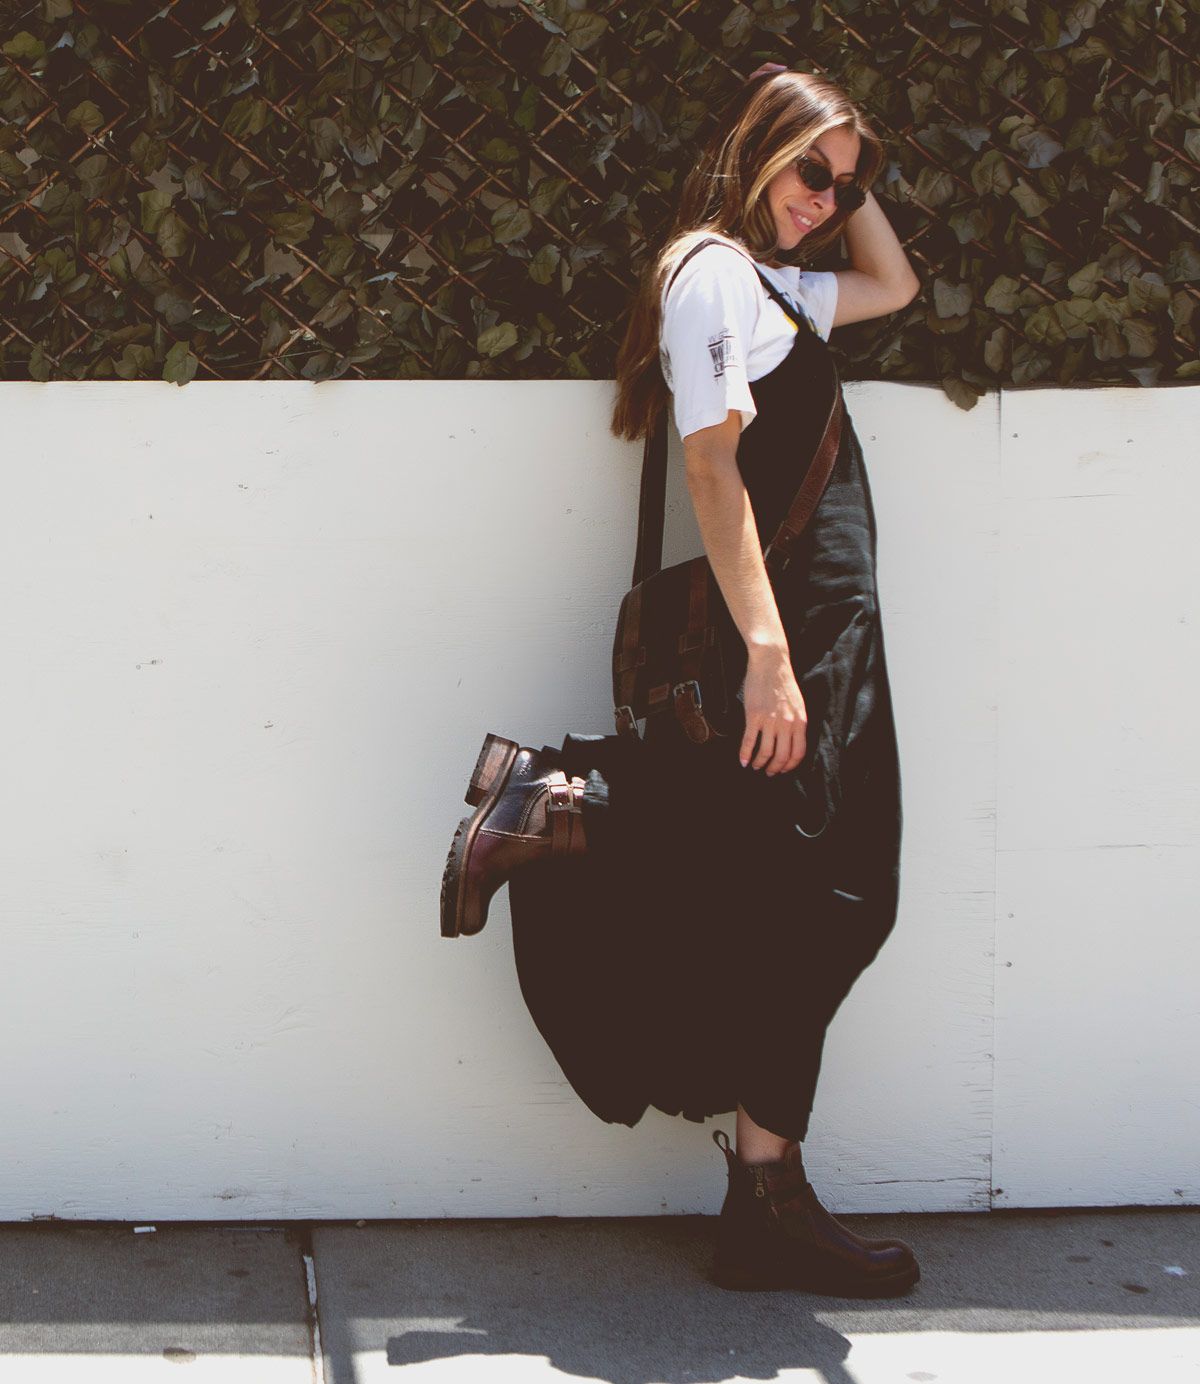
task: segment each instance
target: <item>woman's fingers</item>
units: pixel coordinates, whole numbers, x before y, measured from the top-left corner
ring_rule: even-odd
[[[770,720],[765,719],[760,729],[760,748],[751,765],[755,769],[761,769],[774,757],[777,740],[777,732]]]
[[[806,724],[800,721],[777,724],[770,718],[755,722],[754,732],[748,731],[740,750],[741,763],[746,764],[757,738],[761,737],[758,753],[754,757],[751,768],[764,769],[769,777],[795,769],[802,761],[806,752]]]

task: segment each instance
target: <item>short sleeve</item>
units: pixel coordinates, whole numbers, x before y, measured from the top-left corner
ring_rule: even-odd
[[[747,377],[747,358],[763,295],[754,267],[739,250],[712,244],[696,252],[679,271],[666,296],[660,342],[669,366],[674,418],[681,439],[702,428],[724,422],[730,410],[740,411],[743,429],[757,413]]]
[[[819,335],[827,341],[831,333],[838,297],[838,277],[835,271],[812,271],[804,270],[800,279],[800,291],[803,303]]]

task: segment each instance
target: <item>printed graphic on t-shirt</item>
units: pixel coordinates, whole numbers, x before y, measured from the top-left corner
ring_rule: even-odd
[[[728,331],[724,331],[718,335],[709,338],[707,344],[712,358],[714,379],[723,376],[727,364],[734,359],[734,334]]]

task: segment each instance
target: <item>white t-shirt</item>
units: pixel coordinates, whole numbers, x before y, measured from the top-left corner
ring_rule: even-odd
[[[837,302],[837,275],[834,271],[816,272],[789,266],[774,268],[752,259],[735,243],[704,245],[678,272],[666,296],[660,341],[660,361],[665,379],[673,395],[673,415],[680,439],[702,428],[724,422],[730,409],[740,410],[743,430],[757,412],[748,384],[771,371],[791,349],[797,327],[766,290],[755,271],[755,264],[790,303],[810,319],[821,337],[828,341]]]

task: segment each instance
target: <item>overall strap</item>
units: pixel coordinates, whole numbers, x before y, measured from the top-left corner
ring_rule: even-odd
[[[784,312],[796,325],[798,329],[804,328],[812,332],[819,337],[814,324],[806,314],[802,313],[798,316],[796,311],[790,302],[781,294],[770,280],[762,272],[756,263],[755,269],[768,294],[773,298]]]
[[[770,572],[780,572],[787,566],[793,545],[803,530],[823,495],[839,451],[844,410],[841,386],[836,365],[831,354],[828,359],[833,373],[834,393],[829,415],[819,443],[799,489],[788,511],[771,540],[763,550],[764,562]],[[799,318],[791,305],[755,265],[756,270],[767,291],[799,329],[806,328],[825,344],[814,324],[806,314]]]
[[[661,569],[667,461],[667,408],[662,408],[645,440],[639,502],[639,518],[632,586],[636,585]],[[770,570],[781,571],[787,564],[791,548],[814,511],[832,471],[840,443],[843,408],[841,390],[834,365],[835,390],[833,404],[818,448],[785,518],[764,550],[764,559]],[[823,340],[807,315],[799,315],[755,265],[760,281],[797,328],[811,330],[818,340]],[[670,276],[663,300],[686,261],[707,244],[724,244],[736,253],[743,253],[718,237],[706,237],[687,250]]]

